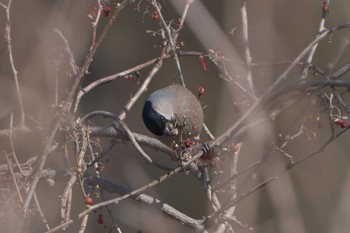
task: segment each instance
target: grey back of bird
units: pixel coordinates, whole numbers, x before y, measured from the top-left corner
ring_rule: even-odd
[[[187,138],[194,139],[198,139],[200,134],[203,127],[204,117],[202,106],[197,98],[191,91],[184,87],[178,84],[174,84],[154,92],[149,96],[148,100],[152,100],[153,108],[159,112],[168,119],[175,117],[176,123],[175,123],[180,133],[175,137],[169,139],[162,137],[158,137],[160,140],[169,145],[169,141],[174,141],[177,143],[179,143]],[[164,112],[163,109],[172,109],[172,113],[171,111]]]

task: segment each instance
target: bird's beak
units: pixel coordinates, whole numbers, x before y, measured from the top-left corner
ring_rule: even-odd
[[[177,136],[179,132],[177,128],[175,127],[174,126],[172,123],[168,122],[167,121],[166,126],[163,132],[163,133],[168,136]]]

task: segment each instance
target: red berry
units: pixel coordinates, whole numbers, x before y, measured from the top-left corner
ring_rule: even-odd
[[[185,138],[187,139],[184,141],[185,146],[187,147],[191,147],[192,144],[189,138]]]
[[[88,197],[86,197],[85,200],[85,204],[88,205],[92,205],[93,203],[93,202],[92,198]]]
[[[346,126],[347,126],[345,122],[342,122],[340,125],[341,128],[346,128]]]
[[[204,60],[203,56],[199,56],[200,61],[202,66],[205,71],[207,71],[207,66]]]
[[[102,214],[100,214],[98,218],[98,222],[97,220],[98,224],[100,224],[100,225],[104,223]]]
[[[153,12],[152,15],[152,20],[154,20],[154,21],[159,19],[159,14],[157,12]]]
[[[201,158],[203,160],[212,160],[214,157],[214,153],[206,153],[202,155]]]
[[[89,18],[93,20],[97,19],[96,18],[98,13],[98,9],[95,7],[91,7],[87,8],[87,13]]]
[[[323,7],[323,11],[327,11],[329,7],[329,3],[325,2],[324,1]]]
[[[231,148],[230,148],[233,153],[236,153],[239,149],[239,148],[238,144],[233,143],[231,146]]]
[[[205,91],[205,89],[201,86],[200,85],[197,89],[198,95],[199,97],[203,95]]]
[[[110,15],[112,9],[111,6],[107,5],[104,5],[103,8],[104,16],[107,17]]]
[[[177,23],[177,24],[179,28],[182,22],[181,18],[178,18]]]
[[[340,126],[342,128],[346,128],[347,125],[344,119],[340,117],[338,118],[334,121],[335,124]]]

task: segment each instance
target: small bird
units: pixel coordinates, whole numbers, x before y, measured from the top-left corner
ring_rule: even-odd
[[[196,96],[186,88],[178,84],[174,84],[158,90],[152,93],[146,100],[143,109],[142,115],[145,126],[154,134],[155,134],[160,141],[172,148],[175,146],[179,146],[185,140],[193,141],[198,140],[203,126],[204,116],[202,107]]]

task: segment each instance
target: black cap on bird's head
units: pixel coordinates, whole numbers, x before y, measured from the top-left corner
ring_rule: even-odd
[[[178,134],[178,130],[174,127],[172,123],[173,119],[167,119],[161,114],[154,109],[151,101],[146,101],[144,105],[143,111],[142,114],[143,120],[148,130],[149,130],[154,134],[160,136],[164,135],[171,136],[175,136]]]
[[[143,108],[142,115],[143,120],[148,130],[149,130],[154,134],[159,136],[163,135],[163,131],[165,130],[166,124],[166,120],[163,116],[153,109],[152,104],[150,101],[146,101]]]

